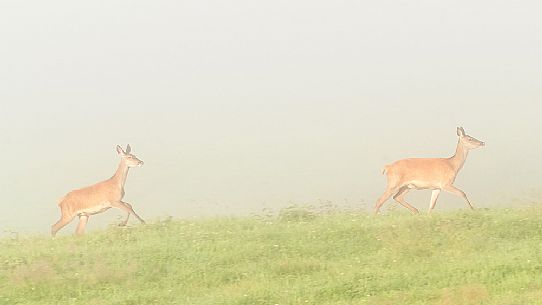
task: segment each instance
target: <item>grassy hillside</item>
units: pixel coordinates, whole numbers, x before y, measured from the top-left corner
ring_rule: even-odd
[[[114,228],[77,238],[69,236],[52,240],[46,236],[0,240],[0,304],[83,304],[88,305],[111,304],[222,304],[226,305],[279,304],[444,304],[448,305],[467,304],[542,304],[542,209],[479,210],[415,216],[399,213],[374,217],[365,214],[342,212],[316,215],[302,210],[285,211],[279,218],[244,218],[189,221],[164,221],[128,229]]]

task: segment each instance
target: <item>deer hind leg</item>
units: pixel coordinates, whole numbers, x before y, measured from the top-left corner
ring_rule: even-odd
[[[475,209],[468,199],[465,193],[461,190],[452,185],[450,185],[446,187],[445,186],[444,190],[451,193],[461,197],[466,201],[472,211],[473,210]]]
[[[72,221],[74,217],[72,215],[71,217],[69,216],[62,215],[59,221],[52,225],[51,229],[51,233],[52,237],[55,237],[57,232],[62,228]]]
[[[89,218],[89,216],[87,215],[81,214],[83,215],[79,215],[79,221],[78,225],[76,229],[76,235],[81,235],[83,234],[87,223]]]
[[[436,189],[432,191],[431,197],[430,204],[428,212],[429,215],[435,206],[436,204],[436,202],[441,191],[440,189]]]
[[[399,189],[399,191],[394,195],[393,199],[397,202],[401,204],[403,206],[407,208],[414,214],[418,214],[419,212],[417,209],[405,201],[404,196],[411,190],[406,186],[404,186]]]
[[[386,201],[394,194],[397,193],[397,192],[399,188],[395,187],[390,187],[388,184],[388,188],[385,191],[380,197],[377,201],[375,205],[374,212],[375,216],[379,211],[381,207],[384,203]]]
[[[145,222],[133,209],[131,204],[124,202],[121,201],[117,202],[112,204],[112,205],[128,213],[125,220],[120,224],[118,225],[122,226],[125,226],[129,220],[130,214],[133,214],[141,223],[145,224]]]

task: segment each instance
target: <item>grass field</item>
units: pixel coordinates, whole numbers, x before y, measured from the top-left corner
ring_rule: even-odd
[[[542,304],[542,208],[523,208],[448,212],[416,216],[395,212],[375,217],[359,212],[334,212],[321,214],[302,209],[285,210],[277,217],[255,217],[157,221],[152,224],[127,228],[114,227],[79,238],[67,236],[52,240],[47,236],[25,237],[0,240],[0,304],[84,304],[88,305],[111,304],[222,304],[227,305],[286,304],[440,304],[444,305],[473,304]]]

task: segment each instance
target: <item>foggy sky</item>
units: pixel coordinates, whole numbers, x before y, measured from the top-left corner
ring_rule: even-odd
[[[539,136],[542,89],[542,22],[539,16],[542,5],[535,1],[242,1],[1,1],[0,6],[0,124],[2,171],[1,175],[0,230],[47,233],[60,214],[56,203],[66,192],[112,177],[119,161],[114,146],[130,143],[134,152],[146,165],[129,171],[125,198],[146,221],[168,216],[183,218],[222,215],[245,215],[296,204],[301,205],[330,201],[334,204],[371,207],[386,186],[381,167],[404,157],[445,157],[453,155],[457,141],[455,126],[463,126],[467,133],[487,143],[486,147],[471,152],[455,184],[466,192],[476,207],[521,206],[540,199],[542,141]],[[90,218],[89,229],[103,228],[123,214],[116,209]],[[435,210],[467,207],[461,198],[443,193]],[[428,191],[411,192],[406,199],[423,212],[427,209],[430,196]],[[72,235],[73,225],[60,232]]]

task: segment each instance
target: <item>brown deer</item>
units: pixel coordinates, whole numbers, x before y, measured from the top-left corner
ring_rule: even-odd
[[[377,215],[383,203],[393,195],[393,199],[405,207],[409,209],[412,213],[417,214],[418,210],[405,201],[404,196],[412,189],[431,189],[432,193],[428,213],[434,208],[440,192],[443,190],[462,197],[467,203],[472,210],[474,208],[463,191],[453,186],[453,184],[459,171],[463,166],[466,160],[469,150],[477,148],[485,145],[485,143],[467,135],[462,127],[457,127],[457,134],[459,138],[455,154],[449,158],[412,158],[399,160],[391,164],[384,167],[383,174],[386,173],[388,183],[387,188],[383,194],[377,201],[373,212]]]
[[[84,233],[85,227],[90,215],[101,213],[112,207],[118,208],[127,212],[127,217],[120,225],[125,226],[131,213],[142,223],[146,223],[135,212],[130,204],[122,201],[124,194],[124,188],[129,168],[134,167],[141,167],[144,163],[131,153],[131,148],[128,144],[125,152],[120,146],[116,148],[121,160],[117,170],[111,178],[93,185],[84,188],[73,190],[60,199],[59,205],[61,212],[61,219],[53,225],[51,231],[53,238],[59,230],[73,220],[77,215],[79,218],[79,223],[76,229],[76,234],[80,235]]]

